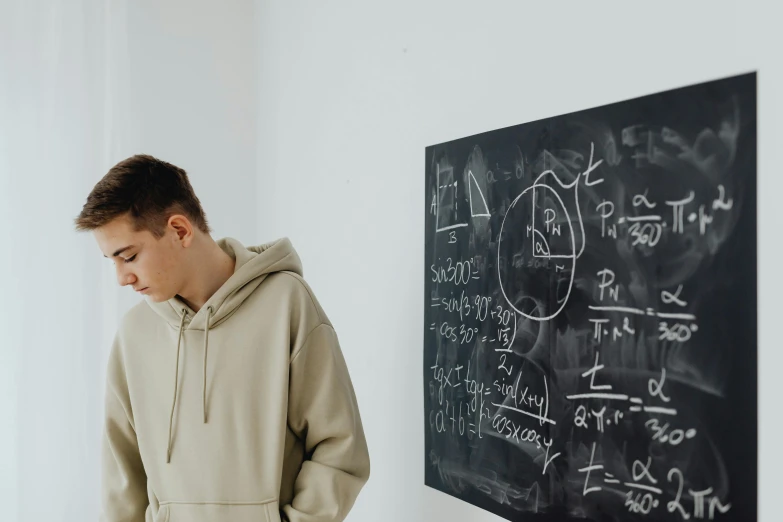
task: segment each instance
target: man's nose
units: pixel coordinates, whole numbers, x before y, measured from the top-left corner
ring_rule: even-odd
[[[122,269],[118,269],[117,276],[118,282],[120,286],[126,286],[135,282],[135,276],[131,273],[124,272]]]

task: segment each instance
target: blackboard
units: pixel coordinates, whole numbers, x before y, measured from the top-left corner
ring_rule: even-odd
[[[691,520],[756,521],[757,513],[756,74],[752,73],[699,84],[467,137],[426,148],[423,382],[426,485],[512,521],[674,521]]]

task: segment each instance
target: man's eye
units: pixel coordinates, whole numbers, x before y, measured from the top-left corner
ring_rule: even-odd
[[[131,256],[131,257],[124,260],[125,263],[129,263],[133,261],[136,257],[136,255]]]

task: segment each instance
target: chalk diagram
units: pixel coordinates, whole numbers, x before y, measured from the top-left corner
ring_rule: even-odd
[[[497,272],[500,289],[505,300],[517,313],[532,321],[547,321],[555,317],[564,309],[570,296],[573,286],[577,260],[584,252],[585,244],[584,226],[579,205],[579,180],[585,177],[585,186],[592,186],[604,180],[589,181],[589,173],[603,161],[592,164],[592,149],[590,168],[576,177],[570,184],[563,183],[551,169],[542,172],[531,186],[522,191],[511,203],[503,218],[498,238],[497,257]],[[504,282],[501,256],[506,221],[516,206],[530,216],[522,221],[528,223],[526,230],[528,240],[527,245],[530,250],[532,259],[553,260],[555,273],[566,271],[570,272],[566,293],[556,310],[543,316],[525,312],[516,306],[511,291],[507,292],[508,281],[514,277],[507,277],[511,270],[522,269],[509,262],[510,267]],[[551,177],[563,190],[572,190],[576,211],[576,223],[580,230],[581,246],[577,249],[574,224],[563,199],[556,189],[546,182],[547,176]],[[553,249],[544,232],[560,237],[562,223],[566,224],[565,230],[567,243],[566,249],[561,246]],[[538,196],[541,192],[550,196],[554,206],[544,208],[542,213],[537,206]]]

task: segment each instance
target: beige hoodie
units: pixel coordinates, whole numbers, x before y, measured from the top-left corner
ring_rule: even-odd
[[[162,303],[142,302],[126,314],[114,340],[108,365],[102,462],[102,522],[274,522],[282,520],[294,522],[343,521],[370,474],[369,455],[352,384],[334,329],[303,277],[300,259],[287,238],[257,247],[245,247],[233,238],[219,239],[219,246],[235,259],[235,272],[196,314],[178,296]]]

